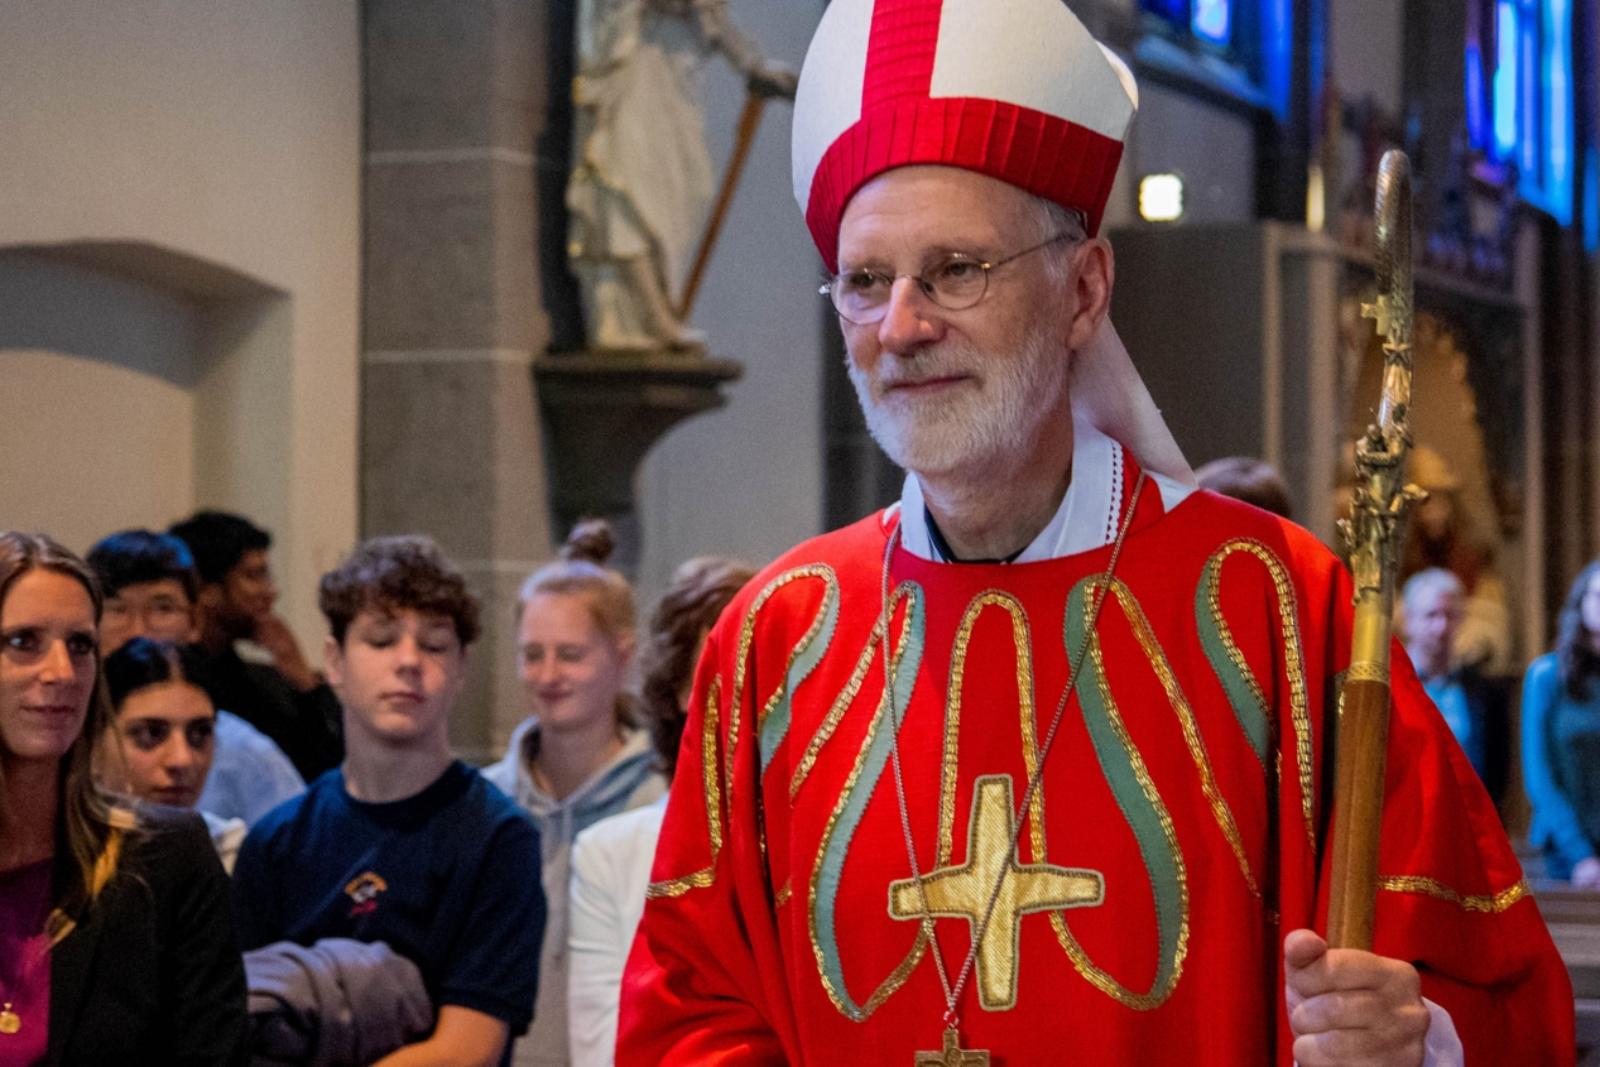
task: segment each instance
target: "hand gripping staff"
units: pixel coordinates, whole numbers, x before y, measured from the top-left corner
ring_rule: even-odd
[[[1426,494],[1404,482],[1406,456],[1412,442],[1408,422],[1413,373],[1412,203],[1409,160],[1403,152],[1390,149],[1381,159],[1376,192],[1377,301],[1362,308],[1383,340],[1384,366],[1377,425],[1370,426],[1356,447],[1357,486],[1351,516],[1339,524],[1350,551],[1350,565],[1355,586],[1351,662],[1342,687],[1337,728],[1331,886],[1328,928],[1330,946],[1371,950],[1390,700],[1390,646],[1398,547],[1407,511]]]

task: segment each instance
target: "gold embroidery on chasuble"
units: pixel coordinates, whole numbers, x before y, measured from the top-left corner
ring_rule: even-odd
[[[1171,815],[1122,717],[1112,689],[1098,635],[1088,634],[1088,662],[1081,666],[1074,684],[1078,704],[1105,783],[1110,787],[1124,822],[1133,834],[1155,903],[1157,953],[1155,973],[1146,992],[1132,990],[1095,963],[1077,940],[1062,913],[1051,912],[1051,922],[1058,941],[1076,969],[1090,984],[1125,1006],[1142,1011],[1155,1010],[1167,1001],[1181,977],[1189,939],[1189,889],[1186,863]],[[1107,582],[1097,575],[1083,578],[1069,594],[1064,630],[1066,649],[1082,648],[1094,600],[1106,594]],[[1138,610],[1137,602],[1119,579],[1111,582],[1117,604],[1127,614]],[[1153,664],[1160,647],[1151,636],[1151,645],[1142,649]],[[1030,733],[1026,746],[1033,748]]]
[[[738,641],[732,698],[728,706],[727,744],[721,743],[719,712],[722,678],[714,678],[705,703],[701,735],[701,761],[710,861],[706,867],[687,875],[649,884],[646,899],[680,896],[694,889],[704,889],[714,884],[716,863],[723,845],[723,809],[734,810],[734,764],[740,737],[742,707],[757,622],[765,606],[786,586],[804,579],[819,580],[824,586],[820,605],[807,630],[790,652],[781,683],[756,715],[755,731],[765,753],[780,743],[788,728],[790,700],[793,690],[817,665],[826,651],[838,614],[839,592],[836,574],[825,564],[813,564],[788,570],[770,581],[756,596],[742,622]],[[761,854],[767,854],[764,826],[760,838]]]
[[[1043,863],[1021,864],[1013,844],[1015,828],[1011,777],[1004,774],[976,779],[965,863],[960,866],[944,866],[917,878],[901,879],[890,884],[889,905],[891,916],[899,920],[922,921],[926,899],[927,913],[937,917],[965,919],[974,938],[989,916],[977,954],[976,967],[981,1006],[988,1011],[1008,1010],[1016,1004],[1018,978],[1021,920],[1026,914],[1101,904],[1105,890],[1101,873]],[[995,900],[992,913],[988,912],[991,895]]]
[[[1064,904],[1031,909],[1048,912],[1057,938],[1072,965],[1089,983],[1130,1008],[1149,1011],[1166,1001],[1180,976],[1188,939],[1188,885],[1172,819],[1117,711],[1096,640],[1076,686],[1089,711],[1087,722],[1101,769],[1136,840],[1156,905],[1157,955],[1153,984],[1143,994],[1128,989],[1094,963],[1066,926]],[[809,930],[820,981],[830,999],[845,1017],[862,1022],[903,985],[930,946],[926,924],[920,924],[910,950],[864,1001],[857,1001],[846,986],[836,920],[845,860],[868,799],[884,781],[890,748],[886,731],[887,703],[881,697],[823,836],[807,899]],[[967,653],[978,618],[989,608],[1007,613],[1014,650],[1021,745],[1029,767],[1036,766],[1032,640],[1022,603],[1008,594],[990,590],[970,601],[952,647],[941,756],[936,871],[951,866]],[[924,651],[925,625],[922,589],[907,582],[892,595],[894,604],[909,595],[902,647],[896,650],[894,706],[902,724]],[[991,961],[989,990],[980,982],[980,1004],[1002,1010],[1014,1000],[1018,977]],[[1070,655],[1080,648],[1089,608],[1084,594],[1092,582],[1087,577],[1075,587],[1068,601],[1066,643]],[[1045,866],[1044,790],[1036,790],[1028,815],[1031,853],[1036,863]]]
[[[803,783],[815,766],[822,749],[831,738],[858,695],[881,650],[885,622],[880,618],[874,625],[846,684],[832,704],[798,762],[790,784],[789,793],[791,801],[797,796]],[[903,615],[894,647],[891,670],[898,675],[906,650],[912,615],[909,611]],[[891,618],[910,593],[903,585],[893,596],[888,614]]]
[[[1531,895],[1530,887],[1525,880],[1521,880],[1491,895],[1473,895],[1461,893],[1434,879],[1422,876],[1384,876],[1379,878],[1378,889],[1388,892],[1419,894],[1453,904],[1465,911],[1489,914],[1497,914],[1505,911],[1521,900]]]
[[[1296,593],[1285,564],[1265,545],[1253,539],[1241,538],[1224,543],[1206,562],[1196,594],[1196,624],[1207,654],[1243,727],[1264,764],[1271,711],[1264,689],[1244,659],[1221,607],[1221,577],[1224,563],[1237,554],[1253,558],[1266,569],[1273,591],[1284,667],[1289,686],[1289,709],[1295,740],[1295,762],[1300,792],[1303,827],[1310,850],[1316,851],[1314,762],[1303,644],[1301,637]],[[1281,746],[1273,756],[1273,783],[1281,780]]]
[[[719,703],[722,679],[715,677],[709,687],[703,713],[700,756],[710,858],[708,866],[683,877],[651,883],[646,890],[646,899],[678,897],[693,889],[706,888],[714,884],[715,866],[723,844],[721,766],[719,758]]]
[[[1102,774],[1135,841],[1153,898],[1157,945],[1150,984],[1129,988],[1090,958],[1067,924],[1069,909],[1101,904],[1105,888],[1101,872],[1048,863],[1045,810],[1048,789],[1036,789],[1025,813],[996,803],[1017,779],[992,775],[974,781],[966,855],[958,866],[952,859],[956,806],[961,792],[960,734],[968,651],[980,615],[993,608],[1006,613],[1016,660],[1016,696],[1024,770],[1031,776],[1040,757],[1029,617],[1017,597],[988,590],[968,602],[950,651],[942,737],[935,856],[925,880],[936,917],[964,919],[973,934],[989,902],[980,880],[986,875],[1003,885],[976,959],[980,1005],[990,1011],[1015,1005],[1021,980],[1020,933],[1023,915],[1047,913],[1057,941],[1076,971],[1093,986],[1127,1007],[1148,1012],[1166,1002],[1181,976],[1190,934],[1189,880],[1172,815],[1122,717],[1099,637],[1084,632],[1096,598],[1105,597],[1161,687],[1211,815],[1233,856],[1243,887],[1260,903],[1263,894],[1235,817],[1214,775],[1200,723],[1149,620],[1126,583],[1088,576],[1068,594],[1062,640],[1068,658],[1087,647],[1068,714],[1082,717]],[[840,938],[844,901],[871,891],[865,886],[844,887],[844,868],[870,799],[893,787],[888,775],[891,711],[904,724],[924,658],[927,622],[924,589],[913,581],[892,588],[888,612],[894,692],[882,693],[884,620],[842,648],[833,640],[840,613],[840,588],[831,568],[817,563],[785,572],[761,590],[742,622],[733,670],[733,698],[723,710],[727,741],[715,744],[714,708],[703,741],[711,761],[706,780],[708,821],[732,807],[734,761],[742,707],[750,706],[762,783],[770,767],[793,804],[827,804],[828,814],[811,871],[780,878],[774,906],[801,906],[820,983],[835,1008],[852,1021],[862,1022],[905,984],[930,947],[929,925],[920,922],[904,956],[858,1000],[845,981],[843,950],[861,931]],[[1207,654],[1247,735],[1257,744],[1264,737],[1276,684],[1253,675],[1226,623],[1220,594],[1222,563],[1232,555],[1252,556],[1269,571],[1288,677],[1294,763],[1303,774],[1313,755],[1295,593],[1285,567],[1270,551],[1254,542],[1235,541],[1213,553],[1194,586],[1195,622],[1210,639]],[[775,679],[748,693],[757,621],[775,593],[801,579],[820,580],[823,591]],[[893,920],[920,920],[916,885],[905,865],[882,881]],[[819,766],[840,766],[832,751],[844,723],[867,717],[864,733],[846,731],[854,750],[845,782],[817,784]],[[821,683],[812,673],[826,657],[854,659],[848,676]],[[1265,789],[1289,746],[1258,747]],[[652,888],[652,895],[709,885],[710,869]],[[1026,820],[1029,865],[1010,846],[1018,817]],[[795,714],[803,682],[805,708],[827,709],[818,717]],[[786,746],[796,746],[794,760],[776,758]],[[714,848],[721,845],[720,830],[708,824]],[[865,689],[869,706],[857,706]]]
[[[809,883],[805,904],[808,934],[823,989],[840,1013],[857,1023],[865,1020],[906,982],[928,947],[927,929],[919,929],[910,949],[863,1001],[857,1001],[846,985],[835,919],[844,863],[857,827],[889,761],[890,747],[886,724],[891,697],[902,725],[921,664],[926,623],[921,586],[907,581],[893,590],[887,614],[891,619],[905,605],[898,643],[891,654],[895,691],[878,695],[863,739],[844,784],[832,806]],[[809,747],[791,785],[791,797],[799,792],[816,757],[858,695],[870,667],[881,673],[882,628],[876,626],[844,691],[832,707]],[[939,863],[948,861],[948,841],[940,841]]]
[[[1209,755],[1194,712],[1146,615],[1128,587],[1120,581],[1114,581],[1113,586],[1115,601],[1145,658],[1146,663],[1161,685],[1169,706],[1178,721],[1184,742],[1214,821],[1227,842],[1244,881],[1252,895],[1259,899],[1262,895],[1251,867],[1236,819],[1216,780]],[[1036,761],[1033,739],[1029,732],[1026,753],[1030,774]],[[1091,645],[1097,665],[1101,658],[1098,636]],[[1097,582],[1093,587],[1095,596],[1101,595],[1104,587]]]

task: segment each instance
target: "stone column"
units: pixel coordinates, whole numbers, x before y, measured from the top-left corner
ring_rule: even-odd
[[[558,333],[576,323],[575,300],[564,275],[561,196],[567,164],[572,2],[558,0],[364,0],[365,179],[361,445],[361,528],[364,535],[427,532],[466,573],[484,605],[485,631],[471,655],[471,680],[451,730],[458,752],[478,761],[497,755],[525,708],[516,683],[513,608],[519,582],[551,552],[545,473],[531,364]]]

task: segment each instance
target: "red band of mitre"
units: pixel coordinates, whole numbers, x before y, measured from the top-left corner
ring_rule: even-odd
[[[1028,107],[994,100],[963,97],[903,98],[875,107],[841,135],[825,153],[813,176],[806,216],[813,238],[829,270],[836,270],[840,219],[851,197],[870,179],[893,168],[912,165],[950,165],[988,175],[1085,215],[1090,236],[1097,233],[1123,151],[1123,143],[1079,125]]]

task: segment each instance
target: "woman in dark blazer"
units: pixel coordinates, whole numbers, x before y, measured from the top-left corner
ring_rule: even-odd
[[[0,532],[0,1064],[232,1064],[246,1061],[245,977],[230,926],[228,884],[202,822],[194,815],[132,811],[112,804],[93,784],[90,750],[109,720],[95,636],[102,605],[97,583],[82,561],[46,537]]]

